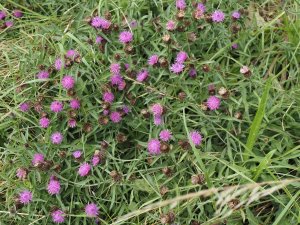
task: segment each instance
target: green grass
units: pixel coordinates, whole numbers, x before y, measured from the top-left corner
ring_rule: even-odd
[[[188,42],[186,34],[175,32],[170,34],[175,43],[168,45],[161,41],[164,30],[156,32],[153,27],[153,21],[158,15],[163,25],[169,18],[175,18],[174,2],[169,0],[134,1],[118,0],[56,0],[24,0],[16,1],[0,1],[0,10],[4,7],[8,9],[20,8],[24,13],[24,17],[15,21],[14,28],[0,30],[0,224],[53,224],[49,213],[54,206],[64,209],[68,215],[65,224],[91,224],[95,221],[84,214],[84,205],[90,202],[96,202],[100,209],[101,224],[160,224],[161,215],[171,211],[175,213],[175,224],[190,224],[195,220],[202,224],[261,224],[284,225],[300,223],[299,171],[300,165],[300,24],[299,20],[300,6],[298,1],[249,1],[230,0],[226,1],[207,1],[208,10],[219,7],[228,14],[234,10],[244,8],[250,12],[240,25],[242,30],[234,36],[230,31],[230,26],[218,24],[214,26],[204,22],[204,30],[197,30],[194,24],[186,28],[190,31],[196,31],[197,42]],[[110,76],[109,67],[116,53],[121,54],[121,63],[129,62],[134,69],[139,70],[144,66],[149,55],[157,53],[171,61],[177,51],[184,49],[191,57],[189,63],[194,65],[198,72],[197,79],[190,79],[186,72],[179,76],[172,74],[166,69],[150,69],[151,79],[145,83],[136,82],[124,73],[128,86],[128,91],[137,102],[131,106],[132,112],[121,124],[100,125],[97,121],[102,112],[102,92]],[[63,116],[61,121],[55,114],[48,113],[53,123],[48,129],[40,129],[38,122],[40,115],[32,110],[28,113],[19,112],[19,104],[25,101],[35,102],[42,96],[45,110],[49,112],[49,105],[54,98],[65,101],[69,98],[59,84],[64,72],[76,76],[76,95],[80,98],[82,106],[78,118],[78,127],[72,130],[67,129],[67,116]],[[96,33],[84,20],[95,12],[102,14],[110,10],[113,22],[121,24],[124,14],[130,19],[136,19],[139,25],[134,31],[135,39],[134,43],[135,55],[126,57],[119,42],[117,32],[112,35],[97,33],[107,37],[108,42],[102,53],[97,46],[88,44],[88,38],[95,39]],[[169,153],[150,158],[147,152],[147,141],[157,136],[162,128],[154,126],[152,119],[145,119],[139,112],[156,102],[160,102],[167,107],[166,122],[162,127],[172,130],[174,136]],[[36,79],[39,65],[51,66],[56,58],[72,48],[80,51],[82,62],[65,71],[52,75],[48,85]],[[106,140],[109,144],[105,163],[93,169],[92,175],[84,179],[77,175],[78,164],[72,159],[71,152],[76,149],[83,149],[85,159],[89,161],[102,140]],[[215,112],[203,111],[200,104],[208,98],[208,86],[212,82],[216,88],[224,87],[230,92],[229,99],[222,99],[221,108]],[[194,129],[200,131],[205,139],[200,147],[191,146],[190,150],[182,150],[177,140],[187,139],[187,134]],[[32,155],[37,152],[42,152],[55,164],[47,172],[31,167]],[[16,195],[25,188],[33,191],[35,200],[29,205],[14,211]],[[51,174],[58,176],[62,186],[61,195],[51,197],[45,189]],[[49,140],[50,135],[57,130],[64,132],[65,140],[59,147],[52,145]],[[131,99],[125,92],[118,93],[113,107],[131,103]],[[19,181],[15,174],[18,167],[25,167],[31,170],[26,181]],[[205,183],[200,185],[191,184],[191,175],[205,174]],[[246,78],[238,72],[243,64],[251,68],[252,74],[250,78]],[[233,199],[238,199],[242,206],[232,211],[227,204]],[[121,182],[114,182],[109,174],[114,170],[122,174]],[[117,143],[116,136],[121,132],[127,136],[126,143]],[[168,166],[173,172],[172,176],[166,177],[161,170]],[[237,41],[240,49],[233,53],[230,49],[231,43]],[[187,96],[184,101],[179,101],[177,94],[183,90]],[[82,130],[86,123],[92,124],[92,131],[87,133]],[[162,197],[159,190],[164,185],[170,191]],[[210,72],[204,73],[201,67],[206,64],[210,67]],[[242,119],[234,118],[237,112],[242,112]],[[53,169],[58,165],[62,166],[59,172]],[[66,152],[66,158],[59,156],[62,151]]]

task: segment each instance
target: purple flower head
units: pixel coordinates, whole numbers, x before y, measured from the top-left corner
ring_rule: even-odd
[[[124,63],[125,70],[128,70],[130,68],[130,64],[126,63],[125,65]]]
[[[172,133],[168,130],[162,130],[159,135],[159,136],[162,141],[166,141],[166,142],[170,140],[172,137]]]
[[[91,22],[91,26],[92,26],[96,28],[101,28],[102,22],[103,19],[97,16],[93,18],[92,18]]]
[[[240,11],[234,11],[231,16],[232,16],[232,19],[236,20],[240,19],[241,15],[239,12]]]
[[[92,203],[88,204],[87,204],[85,208],[85,212],[88,217],[97,217],[99,213],[99,210],[96,204]]]
[[[110,79],[112,85],[120,85],[123,81],[123,80],[122,76],[118,74],[115,74],[111,76]]]
[[[186,4],[185,0],[176,0],[176,7],[177,9],[184,10],[186,8]]]
[[[50,110],[53,112],[57,113],[62,111],[63,109],[63,103],[59,101],[53,101],[50,106]]]
[[[113,123],[119,123],[122,119],[122,117],[120,113],[116,111],[114,112],[113,112],[110,114],[110,118]]]
[[[245,74],[249,73],[250,71],[249,67],[247,66],[242,66],[240,70],[240,73]]]
[[[79,53],[75,50],[72,49],[68,50],[65,56],[67,56],[65,57],[73,60],[79,56]]]
[[[47,187],[48,193],[51,195],[55,195],[59,193],[61,188],[60,183],[58,180],[54,179],[50,179],[50,180]]]
[[[87,176],[89,173],[91,169],[91,167],[88,163],[84,163],[80,165],[78,172],[79,175],[83,177],[83,176]]]
[[[77,121],[74,119],[72,118],[68,120],[68,126],[71,128],[75,128],[77,124]]]
[[[126,105],[125,104],[122,108],[122,109],[125,114],[130,114],[128,113],[132,110]]]
[[[197,10],[200,10],[203,14],[206,10],[206,6],[202,3],[198,3],[197,8]]]
[[[99,44],[104,40],[101,36],[97,36],[95,41],[97,45],[98,44]]]
[[[189,135],[191,140],[195,146],[199,146],[200,145],[202,141],[202,137],[200,133],[197,131],[191,131]]]
[[[14,25],[13,21],[6,21],[5,24],[6,27],[8,28],[13,26]]]
[[[97,166],[100,162],[100,157],[98,155],[94,155],[91,161],[92,161],[92,165],[95,166]]]
[[[137,81],[142,82],[146,80],[148,78],[149,74],[147,70],[144,69],[142,70],[137,74],[137,79],[136,77]]]
[[[43,70],[41,71],[37,74],[37,78],[40,79],[45,79],[49,78],[49,74],[50,75],[48,71]]]
[[[18,168],[16,172],[16,176],[21,180],[22,180],[26,179],[27,174],[27,170],[23,168]]]
[[[172,65],[170,69],[171,71],[172,72],[176,74],[178,74],[182,72],[185,66],[183,64],[179,63],[175,63],[173,64]]]
[[[106,30],[110,28],[111,24],[111,22],[105,19],[104,18],[101,22],[101,26],[103,30],[104,28]]]
[[[220,10],[217,10],[213,12],[212,17],[212,21],[216,23],[218,23],[223,22],[225,18],[225,14]]]
[[[14,10],[12,13],[14,17],[19,18],[20,18],[24,15],[23,14],[20,10]]]
[[[114,97],[115,98],[113,93],[111,92],[105,92],[102,97],[103,101],[106,102],[111,103],[114,101]]]
[[[237,43],[233,43],[231,47],[233,48],[231,49],[238,49],[238,44]]]
[[[61,83],[63,87],[64,88],[68,90],[73,88],[75,84],[75,80],[72,76],[68,75],[67,75],[63,77]]]
[[[150,56],[148,60],[148,64],[152,66],[158,63],[159,59],[159,56],[157,55],[153,55],[151,56]]]
[[[136,28],[138,24],[136,20],[134,20],[130,22],[130,27],[132,28]]]
[[[110,71],[111,73],[117,75],[115,74],[120,74],[121,68],[120,64],[116,63],[112,63],[110,66]]]
[[[60,71],[61,70],[63,66],[63,62],[61,58],[57,58],[54,63],[54,66],[57,71]]]
[[[55,223],[63,223],[65,220],[65,214],[62,210],[58,209],[59,210],[56,210],[51,213],[52,221]]]
[[[34,166],[38,166],[40,164],[44,162],[44,155],[40,153],[35,153],[37,154],[34,154],[32,161],[32,165]]]
[[[186,52],[182,51],[181,51],[177,54],[176,59],[176,63],[183,63],[187,60],[188,56],[188,54]]]
[[[195,68],[191,68],[189,72],[189,76],[193,78],[195,78],[197,74],[197,72]]]
[[[54,144],[61,144],[63,140],[63,135],[59,132],[54,132],[51,136],[51,142]]]
[[[119,37],[119,41],[124,44],[126,44],[132,42],[133,38],[133,34],[131,32],[127,31],[124,31],[120,33]]]
[[[118,83],[118,90],[120,91],[124,90],[126,86],[126,83],[123,79],[122,81],[119,85]]]
[[[148,151],[150,155],[157,155],[161,153],[160,146],[161,145],[159,140],[157,139],[151,139],[148,143]]]
[[[218,97],[214,96],[210,96],[207,101],[207,105],[210,110],[215,110],[219,108],[221,101]]]
[[[30,105],[28,103],[24,102],[25,103],[20,104],[19,108],[22,112],[26,112],[30,109]]]
[[[79,159],[81,157],[82,153],[80,150],[77,150],[72,153],[74,154],[72,154],[75,159]]]
[[[25,190],[19,193],[19,200],[22,204],[26,205],[24,204],[29,204],[32,200],[32,194],[29,190]]]
[[[152,105],[150,110],[152,110],[150,111],[154,114],[153,115],[157,116],[161,116],[163,114],[164,110],[163,106],[159,103],[156,103]]]
[[[0,20],[1,20],[5,19],[6,15],[6,12],[2,10],[1,12],[0,10]]]
[[[168,31],[172,31],[176,29],[176,24],[173,20],[169,20],[166,24],[166,28]]]
[[[109,116],[110,110],[106,109],[107,110],[103,110],[103,115],[107,116],[108,114]]]
[[[40,126],[43,128],[47,128],[49,126],[50,122],[50,120],[46,117],[42,117],[39,121]]]
[[[163,121],[162,116],[159,115],[155,115],[154,118],[154,123],[157,127],[158,126],[163,124]]]
[[[77,99],[73,99],[69,101],[71,102],[69,104],[72,109],[79,109],[80,107],[80,101]]]

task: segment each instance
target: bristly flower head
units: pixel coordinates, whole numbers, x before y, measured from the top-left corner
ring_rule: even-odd
[[[37,78],[40,79],[45,79],[49,78],[49,72],[44,70],[40,71],[37,75]]]
[[[97,36],[95,41],[97,45],[98,44],[101,44],[104,39],[100,36]]]
[[[191,140],[195,146],[199,146],[200,145],[202,141],[202,137],[200,133],[197,131],[191,131],[189,135]]]
[[[20,18],[24,15],[23,14],[20,10],[14,10],[12,13],[14,17],[19,18]]]
[[[1,12],[0,10],[0,20],[1,20],[5,19],[6,15],[6,12],[2,10]]]
[[[114,94],[111,92],[107,92],[103,93],[103,94],[102,98],[104,102],[112,103],[114,100]]]
[[[110,79],[112,85],[120,85],[123,81],[123,77],[122,76],[118,74],[115,74],[111,76]]]
[[[171,31],[175,30],[176,28],[176,24],[173,20],[169,20],[166,24],[166,30]]]
[[[114,112],[113,112],[110,114],[110,118],[113,123],[119,123],[122,119],[122,117],[120,113],[116,111]]]
[[[75,119],[71,118],[68,120],[68,126],[71,128],[75,128],[77,124],[77,121]]]
[[[232,19],[236,20],[240,19],[241,15],[239,12],[240,11],[234,11],[231,16],[232,16]]]
[[[137,74],[137,79],[136,77],[137,81],[142,82],[146,80],[148,78],[149,74],[147,70],[144,69],[142,70]]]
[[[119,37],[119,41],[122,43],[126,44],[132,42],[133,38],[133,34],[131,32],[127,31],[124,31],[120,33]]]
[[[56,210],[51,213],[52,221],[55,223],[63,223],[65,220],[65,214],[62,210],[58,209],[59,210]]]
[[[186,8],[186,4],[185,0],[176,0],[176,5],[177,9],[184,10]]]
[[[59,101],[53,101],[50,106],[50,110],[56,113],[61,112],[63,109],[63,103]]]
[[[225,18],[225,14],[220,10],[217,10],[213,12],[212,17],[212,21],[216,23],[218,23],[223,22]]]
[[[111,22],[103,18],[97,16],[93,18],[91,22],[91,26],[95,27],[96,28],[109,29],[110,25],[111,27]]]
[[[113,74],[120,74],[121,68],[120,64],[118,63],[112,63],[110,66],[110,72]]]
[[[29,204],[32,200],[32,194],[29,190],[25,190],[19,193],[19,200],[22,204],[26,205],[24,204]]]
[[[192,78],[195,78],[197,74],[197,72],[195,68],[191,68],[189,72],[189,76]]]
[[[148,64],[152,66],[156,65],[157,64],[159,60],[159,56],[155,54],[153,55],[151,55],[148,60]]]
[[[159,103],[156,103],[152,105],[150,110],[152,110],[150,111],[154,114],[153,115],[157,116],[161,116],[163,114],[164,110],[163,106]]]
[[[158,126],[163,124],[163,117],[159,115],[155,115],[154,118],[154,123],[157,127]]]
[[[99,213],[99,210],[96,204],[94,203],[89,203],[91,204],[87,204],[85,208],[85,212],[88,217],[97,217]]]
[[[60,71],[61,70],[63,66],[63,62],[61,58],[57,58],[54,63],[54,66],[57,71]]]
[[[50,181],[49,181],[47,189],[49,194],[51,195],[55,195],[59,193],[61,188],[60,183],[58,180],[54,179],[50,179]]]
[[[84,163],[80,165],[78,172],[79,175],[83,177],[83,176],[87,176],[89,173],[91,169],[91,167],[88,163]]]
[[[20,104],[19,109],[23,112],[27,112],[29,110],[30,106],[28,103],[24,102],[25,103]]]
[[[203,14],[206,10],[206,6],[202,3],[198,3],[197,7],[197,11],[198,10],[202,11]]]
[[[63,135],[59,132],[54,132],[51,136],[51,142],[54,144],[61,144],[63,140]]]
[[[153,155],[157,155],[161,153],[160,146],[161,145],[159,140],[157,139],[151,139],[148,143],[148,148],[149,154]]]
[[[82,151],[81,150],[77,150],[72,153],[74,154],[72,154],[75,159],[79,159],[81,157],[82,153]]]
[[[162,130],[159,135],[159,136],[162,141],[166,141],[166,142],[170,140],[172,137],[172,133],[168,130]]]
[[[26,179],[27,174],[27,170],[23,168],[18,168],[16,172],[16,176],[21,180],[22,180]]]
[[[172,72],[176,74],[178,74],[182,72],[185,66],[181,63],[176,63],[172,64],[170,69],[171,71]]]
[[[207,101],[207,105],[210,110],[215,110],[219,108],[221,101],[218,97],[214,96],[210,96]]]
[[[14,25],[13,21],[5,21],[5,23],[4,23],[7,28],[12,27]]]
[[[79,109],[80,107],[80,101],[77,99],[74,99],[70,100],[70,107],[73,109]]]
[[[61,82],[63,87],[64,88],[68,90],[73,88],[75,84],[75,80],[72,76],[68,75],[67,75],[63,77]]]
[[[65,56],[67,56],[65,57],[73,60],[79,56],[79,53],[75,50],[72,49],[68,50]]]
[[[50,124],[50,120],[46,117],[42,117],[39,121],[40,126],[43,128],[47,128]]]
[[[100,157],[98,155],[94,155],[91,161],[93,166],[97,166],[100,162]]]
[[[176,63],[183,63],[187,60],[188,56],[188,54],[186,52],[182,51],[181,51],[177,54],[176,59]]]
[[[32,165],[35,166],[36,166],[44,162],[44,155],[40,153],[35,153],[37,154],[34,154],[32,161]]]

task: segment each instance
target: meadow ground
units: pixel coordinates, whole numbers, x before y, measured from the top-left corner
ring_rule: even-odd
[[[162,0],[42,0],[0,0],[0,163],[0,224],[49,224],[61,222],[65,224],[212,224],[294,225],[300,224],[300,81],[300,14],[300,0],[239,0],[207,1],[203,6],[190,1],[180,1]],[[23,15],[16,13],[15,9],[20,10]]]

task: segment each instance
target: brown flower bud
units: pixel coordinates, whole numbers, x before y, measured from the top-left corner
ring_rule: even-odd
[[[171,36],[169,34],[165,34],[162,38],[163,42],[168,43],[172,42],[171,41]]]
[[[166,58],[162,57],[160,58],[159,59],[159,63],[161,67],[166,68],[168,67],[168,62]]]
[[[126,45],[124,51],[126,52],[124,53],[130,54],[134,54],[134,50],[132,45]]]
[[[66,151],[60,151],[59,154],[60,159],[61,158],[65,158],[66,156]]]
[[[176,17],[178,20],[182,20],[183,19],[185,15],[185,11],[183,10],[179,10],[176,15]]]
[[[169,212],[169,213],[161,215],[161,223],[164,224],[170,224],[174,222],[175,220],[175,214],[173,212]]]
[[[114,55],[115,60],[118,61],[121,59],[121,55],[117,53]]]
[[[192,184],[196,185],[194,184],[199,184],[201,185],[205,183],[205,176],[203,174],[200,174],[196,175],[192,175],[191,180]]]
[[[191,42],[195,42],[197,38],[196,34],[193,32],[189,33],[188,34],[188,40]]]
[[[209,84],[208,89],[210,95],[215,95],[215,88],[214,84]]]
[[[229,95],[229,91],[224,87],[221,87],[218,92],[220,96],[221,94],[222,98],[227,99],[228,99]]]
[[[147,109],[143,109],[141,110],[141,114],[144,118],[148,119],[150,116],[150,114],[148,110]]]
[[[168,187],[164,186],[160,187],[160,194],[163,196],[169,192],[169,191]]]
[[[200,106],[201,110],[206,111],[208,110],[208,107],[206,103],[202,103]]]
[[[124,135],[126,134],[120,133],[118,134],[117,134],[116,138],[118,143],[123,143],[127,141],[127,137]]]
[[[206,64],[205,63],[202,67],[203,72],[209,72],[210,71],[210,67]]]
[[[77,116],[77,112],[74,110],[69,110],[68,112],[68,116],[71,118],[76,118]]]
[[[179,101],[180,100],[181,101],[185,100],[186,96],[186,93],[182,91],[178,94]]]
[[[187,150],[191,149],[190,143],[186,140],[179,140],[178,145],[179,143],[179,145],[183,150]]]
[[[87,133],[90,133],[92,131],[93,127],[91,123],[85,123],[83,126],[83,131]]]
[[[67,91],[67,95],[71,97],[75,96],[76,93],[74,89],[70,89]]]
[[[107,125],[109,122],[109,120],[107,116],[103,116],[101,114],[98,119],[98,123],[101,125]]]
[[[234,115],[235,118],[240,120],[241,119],[243,118],[243,114],[240,112],[236,112]]]
[[[118,172],[114,170],[110,172],[110,175],[115,182],[120,182],[122,179],[122,175]]]
[[[237,199],[233,199],[228,202],[228,207],[233,210],[236,210],[240,208],[241,207],[236,207],[239,205],[240,201]]]
[[[160,149],[162,153],[168,153],[170,151],[170,147],[169,144],[168,144],[165,142],[161,142]]]
[[[169,167],[164,167],[162,170],[162,171],[167,177],[171,177],[173,172],[172,171]]]

